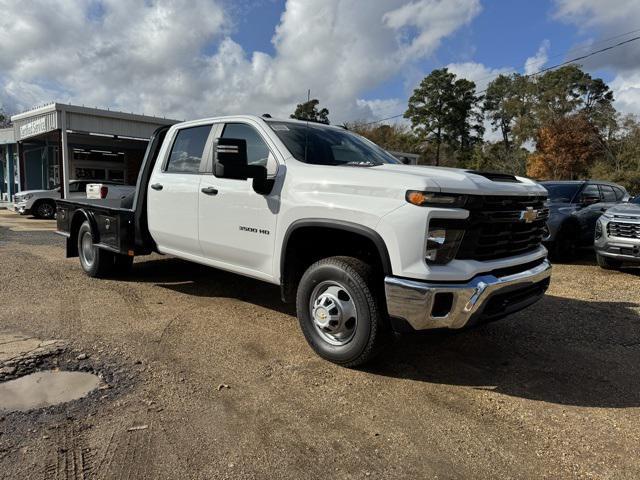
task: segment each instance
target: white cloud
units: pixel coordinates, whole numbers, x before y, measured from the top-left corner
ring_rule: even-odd
[[[618,109],[626,113],[631,113],[640,116],[640,71],[630,74],[618,75],[610,84],[616,98],[615,103]]]
[[[424,0],[407,3],[394,10],[385,13],[383,20],[390,27],[401,32],[404,27],[416,27],[420,32],[411,40],[403,45],[404,58],[421,57],[434,51],[439,45],[442,39],[456,30],[463,24],[469,23],[474,17],[480,13],[481,9],[479,0]]]
[[[447,65],[448,70],[453,73],[458,77],[467,79],[475,82],[477,92],[484,91],[489,83],[501,74],[507,74],[513,71],[513,69],[509,67],[495,68],[488,67],[481,63],[471,62],[464,62],[460,63],[452,63]]]
[[[618,37],[603,44],[599,44],[597,48],[601,48],[633,37],[633,35],[619,37],[622,33],[638,30],[637,20],[640,16],[640,2],[625,0],[609,0],[605,2],[600,0],[556,0],[555,18],[575,25],[584,32],[589,31],[596,31],[600,38]],[[634,42],[592,57],[582,63],[589,70],[608,69],[615,71],[615,78],[610,83],[616,99],[615,105],[620,111],[632,113],[640,113],[640,42]],[[588,51],[583,49],[581,53]]]
[[[0,0],[0,104],[11,110],[23,109],[42,102],[56,100],[183,118],[241,112],[286,115],[305,98],[308,88],[330,109],[333,122],[373,116],[385,104],[358,100],[363,94],[436,50],[442,39],[470,21],[480,10],[479,0],[398,0],[367,2],[365,9],[361,2],[288,0],[273,37],[274,53],[248,52],[231,38],[233,21],[223,7],[222,0],[167,0],[122,2],[118,0]]]
[[[550,40],[545,39],[541,44],[536,54],[533,56],[526,59],[524,67],[524,73],[527,75],[532,75],[538,71],[542,69],[548,60],[548,53],[550,46]]]

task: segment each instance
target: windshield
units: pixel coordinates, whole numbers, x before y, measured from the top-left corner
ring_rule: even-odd
[[[634,197],[628,201],[631,203],[636,204],[640,204],[640,194],[639,196]]]
[[[297,160],[311,164],[322,165],[369,166],[401,163],[397,159],[370,141],[349,131],[322,126],[309,122],[308,127],[304,124],[288,122],[269,122],[271,128]]]
[[[546,188],[549,194],[549,199],[551,202],[566,203],[570,203],[573,199],[580,188],[582,184],[576,183],[578,184],[569,183],[571,184],[563,184],[543,183],[542,185]]]

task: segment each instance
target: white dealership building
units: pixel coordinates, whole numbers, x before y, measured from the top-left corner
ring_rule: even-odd
[[[7,144],[4,164],[5,180],[11,173],[15,179],[15,186],[11,191],[7,188],[7,193],[11,195],[17,191],[48,188],[67,183],[71,179],[110,180],[134,185],[149,138],[158,127],[177,123],[179,120],[59,103],[51,103],[12,116],[12,135],[7,131]],[[2,144],[2,130],[0,130],[0,144]],[[9,166],[9,155],[13,159]]]

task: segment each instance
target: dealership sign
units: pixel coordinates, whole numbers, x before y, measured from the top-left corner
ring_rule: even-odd
[[[20,138],[28,137],[44,133],[48,130],[47,126],[46,117],[41,117],[20,126]]]

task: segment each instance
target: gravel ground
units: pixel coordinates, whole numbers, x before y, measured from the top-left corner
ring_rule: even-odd
[[[50,409],[5,415],[0,422],[0,475],[13,479],[146,478],[151,479],[266,478],[584,478],[640,478],[640,283],[639,270],[601,271],[588,253],[576,264],[555,266],[551,287],[545,299],[529,309],[497,323],[461,333],[402,336],[389,352],[365,370],[347,370],[321,360],[307,347],[291,308],[280,303],[278,288],[227,273],[160,256],[137,259],[132,276],[119,281],[90,279],[81,272],[77,259],[64,259],[63,240],[52,233],[52,222],[40,222],[0,211],[0,327],[7,331],[46,340],[59,339],[67,344],[67,360],[84,351],[96,372],[104,361],[117,393],[95,396]]]

